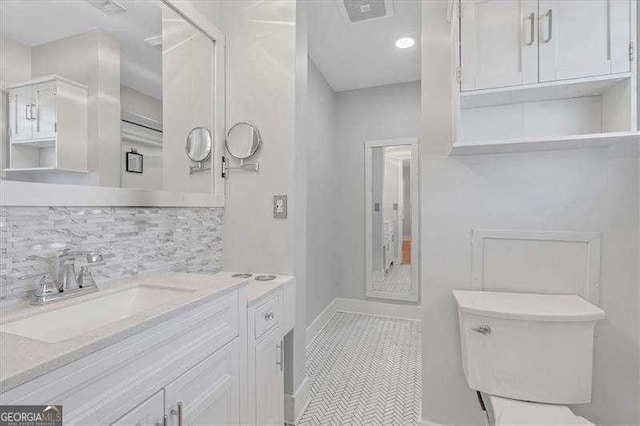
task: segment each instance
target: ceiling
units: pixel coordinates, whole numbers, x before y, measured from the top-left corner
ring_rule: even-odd
[[[159,0],[117,0],[127,8],[126,12],[112,16],[107,15],[87,2],[79,0],[2,0],[0,7],[0,26],[2,35],[31,47],[97,29],[105,30],[121,41],[121,84],[127,86],[158,99],[162,99],[162,49],[145,44],[143,39],[161,35],[161,13]]]
[[[341,91],[420,80],[420,70],[421,0],[392,0],[395,15],[356,23],[347,23],[340,9],[340,0],[309,1],[309,55],[334,90]],[[413,47],[406,49],[397,49],[394,42],[401,37],[413,37],[416,42]]]

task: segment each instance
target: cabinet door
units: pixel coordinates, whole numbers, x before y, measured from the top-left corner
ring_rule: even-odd
[[[461,90],[476,90],[534,83],[538,81],[537,12],[537,0],[462,0],[460,24],[460,42]]]
[[[630,4],[628,0],[540,0],[539,6],[540,62],[540,81],[550,81],[603,75],[630,70],[630,65],[628,51],[630,39]]]
[[[33,88],[34,107],[33,108],[33,131],[34,139],[53,139],[56,135],[56,112],[55,89],[55,82],[48,82],[36,85]]]
[[[238,342],[237,337],[234,341],[199,363],[165,388],[165,392],[170,425],[179,426],[235,424],[239,424],[239,370],[238,361],[239,357]]]
[[[9,90],[9,126],[11,130],[10,141],[19,141],[30,140],[33,138],[32,129],[32,88],[30,86]]]
[[[124,426],[132,425],[139,426],[163,425],[164,405],[164,391],[161,390],[116,421],[111,425]]]
[[[283,360],[282,343],[282,334],[280,328],[277,327],[269,333],[260,341],[256,344],[255,353],[255,391],[256,413],[256,424],[263,425],[280,425],[284,424],[284,380],[282,364]]]

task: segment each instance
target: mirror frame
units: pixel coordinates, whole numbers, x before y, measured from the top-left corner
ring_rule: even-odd
[[[258,153],[262,145],[262,138],[260,133],[257,127],[253,124],[249,122],[245,121],[241,121],[236,123],[228,129],[225,139],[225,148],[227,153],[233,158],[244,161],[251,158]],[[242,125],[246,125],[250,127],[255,134],[257,134],[258,141],[257,145],[255,149],[251,154],[244,157],[238,157],[232,153],[229,147],[229,139],[233,130]]]
[[[190,3],[178,0],[161,0],[162,3],[168,6],[209,37],[214,42],[214,69],[215,77],[214,100],[214,127],[212,132],[213,142],[211,157],[212,165],[212,193],[173,192],[111,187],[26,182],[6,180],[4,176],[0,182],[0,206],[110,206],[119,207],[123,206],[192,207],[225,207],[225,182],[221,175],[220,164],[217,160],[224,154],[225,122],[225,34]]]
[[[365,297],[412,302],[419,302],[420,296],[420,254],[419,250],[420,226],[420,157],[418,139],[414,138],[402,139],[370,141],[364,143],[365,165],[365,209]],[[411,292],[407,293],[380,291],[373,288],[373,245],[372,224],[373,196],[371,189],[372,185],[372,160],[373,148],[380,147],[392,147],[394,146],[411,146],[410,173],[411,219],[411,234],[412,238],[411,245]]]

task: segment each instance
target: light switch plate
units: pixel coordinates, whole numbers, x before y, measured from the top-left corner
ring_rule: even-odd
[[[273,200],[273,215],[274,219],[287,219],[287,195],[274,195]]]

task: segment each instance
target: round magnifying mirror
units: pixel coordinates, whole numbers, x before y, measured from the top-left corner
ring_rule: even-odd
[[[250,123],[246,122],[238,122],[229,129],[225,142],[226,149],[232,157],[241,160],[247,159],[253,156],[258,150],[262,142],[258,129]]]
[[[212,146],[212,137],[210,132],[208,129],[201,127],[197,127],[192,129],[187,138],[185,149],[187,155],[190,160],[194,162],[204,162],[211,156]]]

